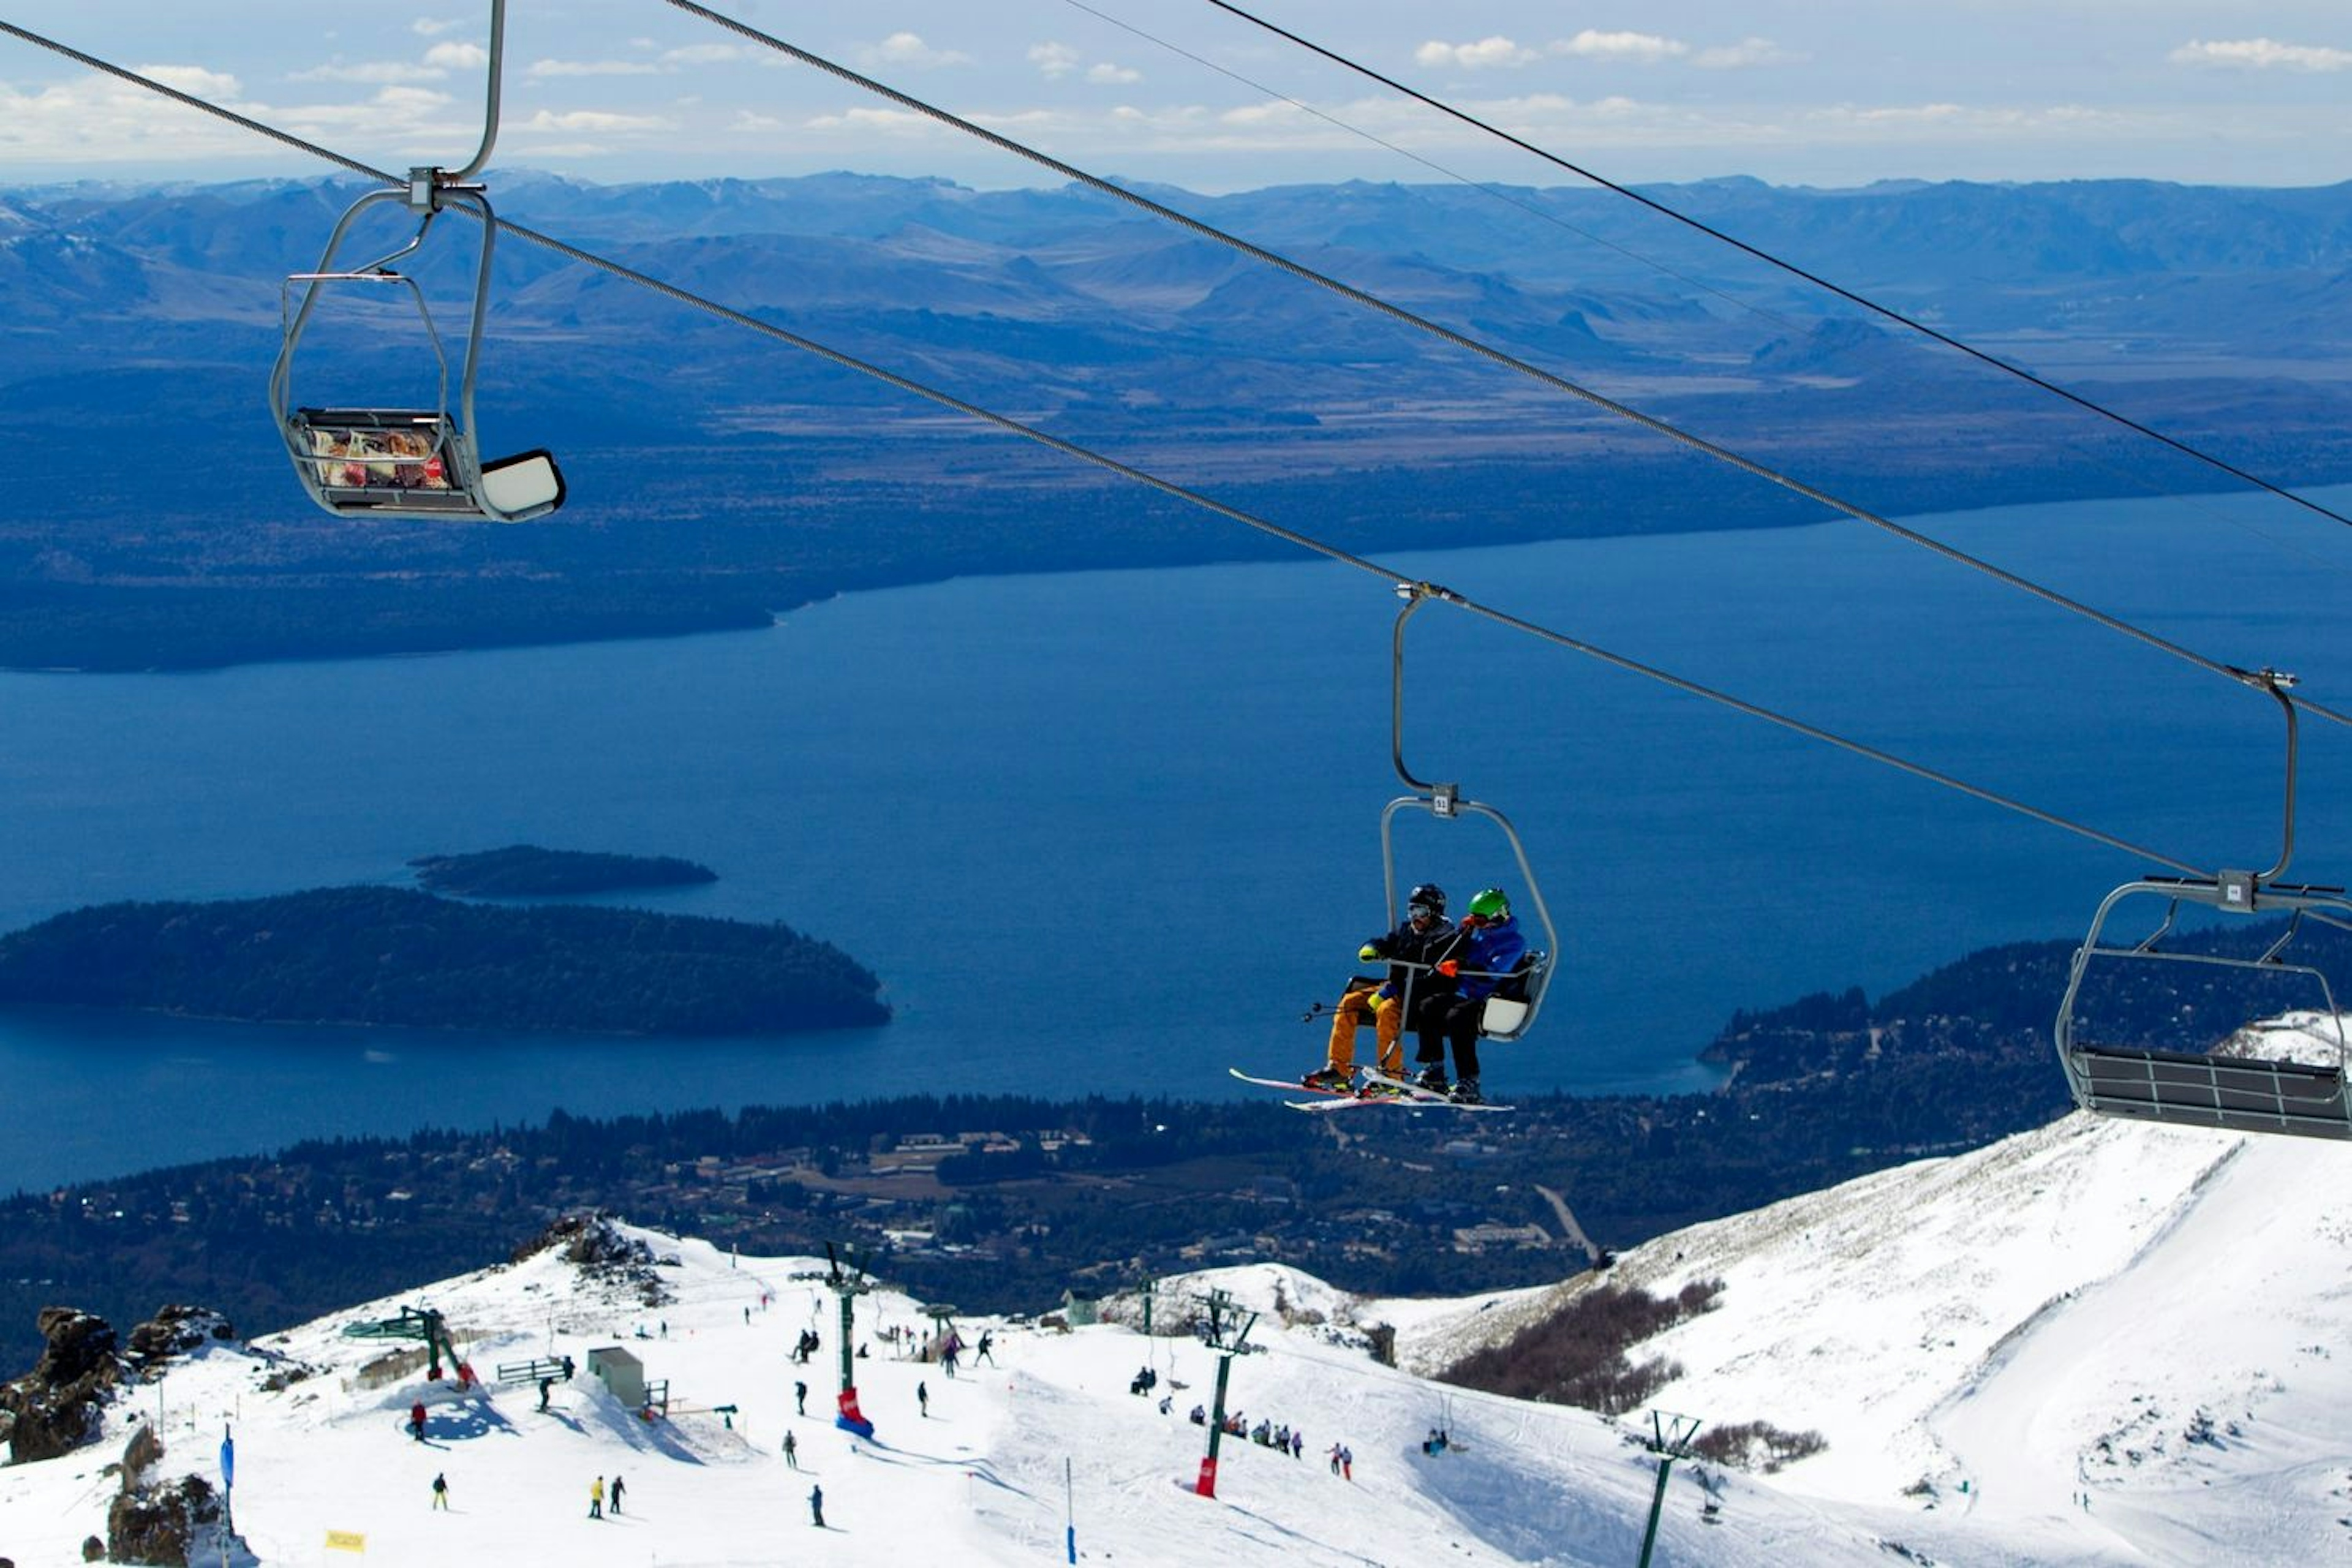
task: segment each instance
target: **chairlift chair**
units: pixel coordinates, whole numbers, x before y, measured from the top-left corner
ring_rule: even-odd
[[[1408,620],[1428,599],[1457,599],[1450,591],[1428,583],[1398,584],[1396,593],[1405,602],[1396,619],[1392,636],[1392,762],[1397,774],[1413,793],[1391,801],[1382,812],[1381,828],[1385,891],[1391,927],[1398,923],[1401,912],[1393,828],[1400,813],[1419,810],[1440,821],[1456,821],[1466,816],[1483,818],[1498,828],[1510,847],[1522,882],[1543,931],[1543,946],[1532,945],[1510,973],[1492,975],[1463,970],[1456,975],[1496,980],[1480,1013],[1480,1035],[1485,1038],[1507,1043],[1522,1039],[1535,1026],[1560,945],[1539,884],[1521,840],[1509,820],[1495,807],[1463,796],[1457,784],[1433,784],[1417,778],[1406,765],[1402,752],[1404,632]],[[1405,963],[1408,972],[1419,972],[1427,966]]]
[[[289,277],[282,291],[282,341],[269,383],[270,408],[299,479],[316,503],[338,516],[404,516],[444,521],[521,521],[552,513],[565,500],[564,481],[551,453],[539,447],[484,463],[477,444],[475,397],[498,224],[482,185],[467,183],[488,163],[499,123],[505,0],[491,0],[484,133],[473,159],[455,173],[434,165],[412,168],[405,186],[373,190],[357,199],[337,223],[316,270]],[[326,287],[403,287],[418,311],[438,371],[436,402],[432,408],[298,405],[292,393],[294,356]],[[421,289],[412,277],[392,270],[392,264],[420,250],[436,217],[451,205],[473,210],[480,221],[482,237],[457,405],[450,405],[448,358]],[[334,259],[360,214],[386,201],[401,203],[418,217],[417,232],[401,249],[356,269],[337,269]]]
[[[298,477],[315,502],[339,516],[401,516],[448,521],[518,522],[552,513],[565,500],[565,486],[551,453],[541,447],[483,463],[475,439],[474,395],[487,304],[496,224],[482,193],[436,184],[415,235],[403,249],[357,269],[335,270],[334,258],[357,216],[375,204],[408,199],[404,192],[382,189],[361,195],[337,226],[317,270],[290,276],[285,287],[285,330],[270,384],[270,405]],[[436,402],[431,409],[298,405],[292,396],[293,358],[326,287],[345,286],[404,289],[418,311],[438,374]],[[415,278],[392,269],[393,263],[420,249],[441,204],[455,200],[479,207],[483,237],[457,408],[450,406],[448,357]]]
[[[2242,677],[2277,699],[2287,721],[2285,833],[2279,861],[2266,873],[2224,871],[2211,877],[2148,877],[2117,887],[2102,901],[2082,946],[2074,952],[2053,1029],[2055,1047],[2077,1106],[2096,1114],[2186,1126],[2352,1140],[2352,1097],[2348,1097],[2346,1028],[2327,975],[2313,964],[2287,962],[2285,952],[2308,921],[2352,932],[2352,901],[2340,888],[2275,883],[2292,858],[2295,786],[2296,713],[2284,690],[2294,679],[2267,669]],[[2086,1043],[2078,1033],[2083,982],[2095,964],[2137,968],[2167,963],[2210,966],[2227,972],[2294,977],[2311,989],[2320,1005],[2318,1030],[2333,1039],[2331,1059],[2312,1062],[2282,1051],[2247,1049],[2247,1029],[2231,1031],[2201,1053],[2140,1045]],[[2160,944],[2173,931],[2184,904],[2239,917],[2275,911],[2289,916],[2281,935],[2256,957],[2165,950]],[[2119,908],[2151,898],[2166,900],[2164,920],[2148,936],[2126,946],[2104,941],[2108,920]]]
[[[2053,1034],[2075,1103],[2095,1113],[2181,1125],[2352,1140],[2352,1102],[2347,1095],[2347,1052],[2343,1023],[2327,975],[2315,965],[2285,963],[2284,955],[2307,914],[2352,927],[2352,901],[2338,889],[2264,885],[2241,873],[2212,879],[2145,879],[2117,888],[2103,901],[2084,942],[2074,956]],[[2232,1031],[2223,1045],[2201,1053],[2134,1045],[2085,1043],[2078,1035],[2078,1016],[2083,982],[2095,963],[2131,967],[2166,963],[2204,965],[2238,973],[2294,977],[2311,986],[2320,1006],[2319,1030],[2333,1039],[2332,1059],[2315,1062],[2280,1054],[2239,1054],[2244,1031]],[[2257,958],[2167,951],[2157,944],[2172,930],[2184,903],[2239,915],[2277,910],[2290,914],[2285,931]],[[2147,937],[2126,946],[2102,941],[2109,917],[2126,903],[2151,897],[2168,900],[2163,922]]]

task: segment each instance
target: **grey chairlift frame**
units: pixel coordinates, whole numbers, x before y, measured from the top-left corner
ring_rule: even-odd
[[[1399,584],[1395,591],[1404,602],[1392,631],[1392,762],[1399,778],[1414,793],[1391,801],[1381,812],[1381,829],[1385,891],[1391,929],[1400,922],[1399,884],[1392,828],[1400,812],[1423,810],[1439,821],[1457,821],[1466,816],[1484,818],[1498,827],[1509,844],[1531,903],[1542,926],[1545,946],[1531,952],[1529,966],[1515,974],[1491,977],[1524,985],[1525,1010],[1514,1022],[1496,1016],[1480,1029],[1485,1037],[1506,1042],[1521,1039],[1535,1025],[1559,948],[1557,931],[1521,839],[1507,817],[1496,808],[1463,796],[1458,784],[1421,781],[1406,765],[1402,749],[1404,650],[1405,628],[1412,616],[1430,599],[1458,600],[1458,595],[1430,583]],[[1489,996],[1488,1014],[1498,1015],[1509,999]],[[1412,974],[1426,966],[1404,964],[1409,973],[1405,1005],[1410,1008]]]
[[[2347,1099],[2347,1068],[2352,1058],[2329,978],[2315,966],[2284,962],[2283,954],[2305,919],[2352,931],[2352,901],[2340,888],[2277,884],[2293,855],[2297,743],[2296,710],[2285,693],[2294,679],[2266,668],[2243,678],[2278,700],[2287,728],[2284,839],[2277,863],[2266,872],[2223,871],[2211,878],[2143,878],[2109,892],[2074,957],[2053,1034],[2076,1105],[2094,1113],[2180,1125],[2352,1140],[2352,1099]],[[2315,985],[2336,1043],[2335,1065],[2084,1043],[2075,1037],[2075,1005],[2085,975],[2095,961],[2179,963],[2306,978]],[[2264,952],[2252,959],[2163,952],[2156,945],[2171,931],[2184,901],[2230,914],[2289,913],[2288,927]],[[2119,906],[2142,896],[2167,900],[2165,920],[2152,933],[2131,946],[2101,945],[2105,922]]]
[[[320,507],[340,516],[383,515],[511,522],[546,515],[562,505],[565,487],[552,458],[543,447],[482,463],[475,436],[475,392],[483,338],[497,225],[483,186],[467,183],[487,164],[497,137],[501,81],[505,0],[492,0],[488,96],[482,141],[471,161],[455,172],[434,166],[413,167],[406,185],[365,193],[341,216],[316,269],[287,279],[282,341],[268,385],[271,411],[303,488]],[[297,407],[291,395],[293,357],[326,285],[404,285],[420,314],[439,372],[434,409]],[[482,237],[456,415],[448,407],[448,355],[415,279],[390,268],[419,249],[438,213],[452,205],[470,208],[479,216]],[[419,218],[416,233],[402,248],[356,269],[336,269],[333,260],[360,214],[383,203],[400,203]],[[445,484],[437,488],[415,482],[397,470],[438,464]],[[391,436],[413,436],[423,451],[392,452]],[[340,482],[352,468],[363,471],[361,483]],[[299,307],[292,305],[291,291],[302,284]]]

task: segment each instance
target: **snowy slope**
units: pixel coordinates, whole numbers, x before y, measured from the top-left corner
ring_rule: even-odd
[[[1303,1460],[1227,1438],[1216,1499],[1192,1494],[1205,1436],[1183,1414],[1212,1394],[1215,1362],[1196,1340],[1144,1337],[1120,1322],[1072,1330],[959,1319],[966,1342],[992,1326],[997,1363],[949,1380],[938,1365],[901,1360],[873,1331],[923,1323],[918,1304],[884,1291],[859,1300],[859,1389],[877,1437],[861,1442],[830,1425],[835,1310],[809,1259],[732,1259],[703,1244],[635,1232],[668,1258],[659,1306],[543,1253],[518,1266],[427,1286],[243,1350],[215,1348],[116,1407],[106,1440],[59,1460],[0,1469],[0,1552],[24,1565],[76,1563],[114,1487],[103,1473],[136,1422],[163,1423],[164,1468],[210,1475],[224,1422],[237,1432],[236,1523],[262,1563],[1008,1563],[1061,1559],[1068,1519],[1087,1560],[1174,1564],[1426,1563],[1625,1564],[1636,1557],[1655,1469],[1622,1429],[1586,1413],[1444,1389],[1368,1357],[1360,1327],[1392,1323],[1408,1368],[1504,1333],[1556,1292],[1523,1291],[1458,1302],[1365,1302],[1272,1265],[1223,1271],[1162,1289],[1162,1319],[1183,1295],[1218,1286],[1263,1313],[1234,1369],[1229,1405],[1303,1430]],[[1613,1277],[1661,1291],[1703,1277],[1726,1282],[1720,1307],[1653,1342],[1685,1368],[1657,1403],[1695,1415],[1820,1430],[1830,1447],[1771,1478],[1714,1471],[1720,1522],[1703,1521],[1697,1466],[1676,1468],[1655,1562],[1731,1565],[1941,1563],[2263,1563],[2336,1560],[2352,1552],[2351,1350],[2339,1343],[2352,1278],[2352,1149],[2102,1124],[2075,1118],[1971,1154],[1916,1164],[1659,1240],[1622,1258]],[[411,1376],[369,1388],[355,1374],[385,1346],[341,1337],[341,1326],[427,1301],[450,1317],[475,1366],[622,1343],[671,1382],[679,1415],[648,1425],[582,1376],[539,1414],[532,1387],[465,1395]],[[622,1518],[586,1519],[590,1479],[621,1473],[629,1487]],[[404,1411],[422,1391],[434,1411],[423,1446],[404,1434]],[[787,1359],[796,1334],[814,1326],[825,1346],[805,1369]],[[365,1535],[364,1558],[321,1550],[330,1530]],[[273,1393],[261,1379],[291,1362],[320,1370]],[[1127,1392],[1148,1364],[1172,1408]],[[1433,1459],[1420,1439],[1443,1423],[1457,1447]],[[433,1474],[448,1475],[452,1511],[428,1510]],[[1353,1448],[1352,1482],[1329,1472],[1332,1443]],[[812,1526],[806,1494],[824,1485],[827,1529]],[[809,1417],[793,1415],[793,1381],[810,1384]],[[778,1452],[786,1429],[796,1434],[800,1474]]]

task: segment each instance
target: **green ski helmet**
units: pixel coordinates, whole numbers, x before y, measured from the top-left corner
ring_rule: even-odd
[[[1484,920],[1493,921],[1509,917],[1510,910],[1507,898],[1500,889],[1490,887],[1480,890],[1473,897],[1468,907],[1471,914]]]

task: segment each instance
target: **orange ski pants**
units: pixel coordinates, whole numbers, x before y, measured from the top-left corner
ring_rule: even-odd
[[[1369,1020],[1373,1025],[1381,1072],[1391,1078],[1403,1078],[1403,1059],[1401,1040],[1403,1025],[1402,1002],[1396,997],[1378,998],[1375,984],[1351,985],[1336,1005],[1328,1051],[1329,1068],[1345,1074],[1354,1069],[1356,1029]]]

